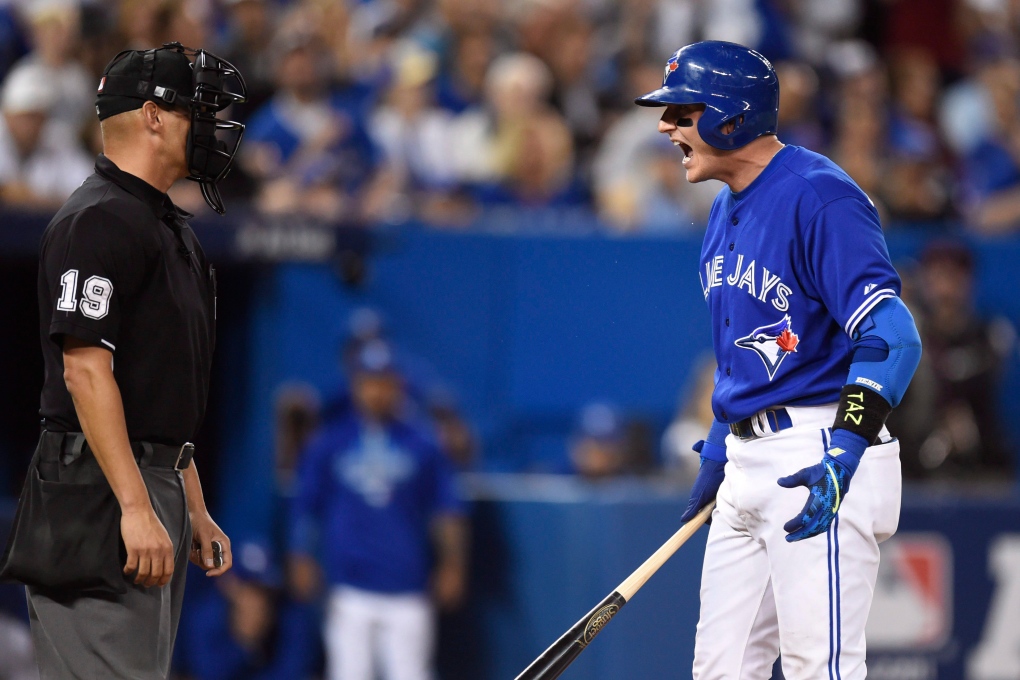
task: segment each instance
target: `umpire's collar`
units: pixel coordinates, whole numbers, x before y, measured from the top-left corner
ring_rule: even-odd
[[[118,185],[149,206],[159,220],[164,220],[168,215],[179,216],[185,219],[190,218],[190,214],[176,207],[168,195],[140,178],[122,170],[111,160],[102,153],[97,157],[95,168],[97,173]]]

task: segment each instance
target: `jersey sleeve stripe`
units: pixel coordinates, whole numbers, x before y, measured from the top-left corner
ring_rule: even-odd
[[[897,297],[895,290],[890,288],[886,289],[882,289],[871,294],[857,309],[848,320],[845,326],[845,331],[848,335],[852,335],[856,327],[859,323],[871,310],[877,303],[886,298]]]
[[[116,348],[114,344],[105,339],[101,339],[101,342],[112,350],[116,351]]]

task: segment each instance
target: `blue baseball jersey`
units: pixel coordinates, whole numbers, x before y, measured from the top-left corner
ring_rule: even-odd
[[[450,462],[420,426],[395,421],[383,427],[370,425],[353,412],[325,427],[306,449],[299,465],[291,538],[291,550],[320,555],[328,583],[333,585],[344,584],[370,591],[387,593],[424,592],[431,569],[430,521],[438,514],[463,512]]]
[[[825,157],[803,148],[789,145],[781,149],[750,186],[737,194],[724,187],[714,202],[702,250],[699,275],[712,320],[714,348],[718,364],[713,401],[714,416],[722,422],[735,422],[768,407],[835,403],[848,376],[853,333],[859,323],[880,300],[900,295],[900,280],[890,260],[878,214],[872,202],[845,172]]]

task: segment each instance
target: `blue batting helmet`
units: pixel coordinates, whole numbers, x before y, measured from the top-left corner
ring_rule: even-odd
[[[652,107],[676,104],[704,104],[706,108],[698,123],[698,131],[703,140],[714,147],[726,150],[737,149],[766,134],[776,134],[778,125],[779,87],[777,76],[771,63],[758,52],[738,44],[719,41],[706,41],[683,46],[667,60],[662,87],[636,99],[635,104]],[[729,134],[722,133],[722,127],[729,122],[735,123],[735,129]]]

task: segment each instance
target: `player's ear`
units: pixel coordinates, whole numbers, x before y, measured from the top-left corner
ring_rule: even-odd
[[[738,124],[742,124],[744,120],[744,116],[740,114],[740,116],[727,122],[721,127],[721,131],[724,135],[728,135],[733,133],[736,128]]]

